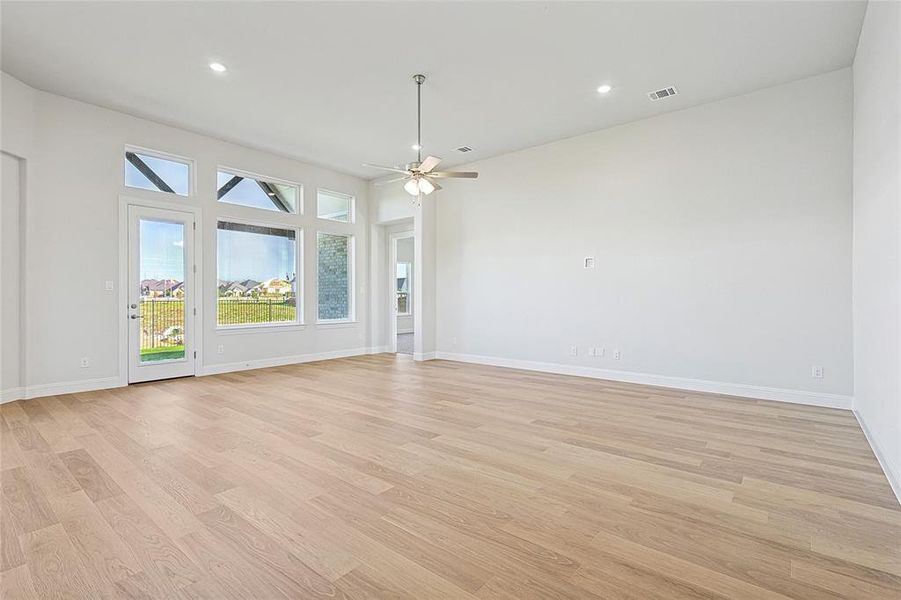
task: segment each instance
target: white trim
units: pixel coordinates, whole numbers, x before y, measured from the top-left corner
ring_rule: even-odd
[[[437,358],[447,360],[584,377],[631,383],[734,396],[849,410],[853,408],[853,396],[769,387],[737,383],[721,382],[661,375],[569,365],[455,353],[436,352]],[[430,360],[424,356],[421,360]]]
[[[22,399],[28,399],[106,389],[121,387],[125,385],[118,376],[38,385],[16,388],[0,392],[0,403],[4,403]]]
[[[413,304],[415,300],[413,286],[413,271],[409,273],[410,282],[409,286],[408,299],[409,314],[399,315],[396,311],[397,304],[396,289],[397,244],[400,239],[415,239],[415,230],[409,230],[388,233],[388,263],[387,267],[388,277],[387,294],[388,292],[387,307],[389,328],[388,329],[388,352],[397,353],[397,334],[400,333],[397,328],[397,320],[398,316],[413,317],[414,311]],[[416,335],[415,328],[411,331],[414,335],[414,349],[416,346]]]
[[[364,347],[352,349],[314,353],[237,362],[206,365],[199,369],[197,375],[204,376],[248,370],[281,366],[363,355],[377,353],[371,348]]]
[[[14,388],[10,388],[6,390],[0,390],[0,404],[2,404],[22,399],[26,396],[26,387],[16,387]]]
[[[306,329],[307,325],[289,321],[283,322],[272,322],[260,324],[234,325],[217,325],[215,329],[216,334],[230,335],[250,334],[273,331],[287,332],[294,331],[302,331]]]
[[[321,187],[316,187],[316,200],[315,215],[317,219],[325,220],[330,222],[341,223],[348,225],[355,225],[356,209],[356,196]],[[348,221],[344,221],[319,214],[319,197],[320,191],[338,197],[343,197],[349,200]]]
[[[370,348],[368,353],[371,354],[375,354],[386,353],[390,351],[390,347],[388,346],[379,346],[375,347]]]
[[[413,357],[415,361],[425,361],[439,359],[438,352],[429,352],[427,353],[414,353]],[[463,362],[469,362],[467,361],[460,361]],[[451,360],[450,358],[446,360]]]
[[[415,329],[412,328],[408,329],[398,330],[397,329],[396,334],[405,334],[414,333],[414,330]],[[408,315],[400,315],[403,316],[410,316]]]
[[[119,282],[117,316],[118,328],[118,384],[106,387],[120,387],[128,385],[129,363],[129,328],[126,319],[128,312],[128,254],[129,206],[169,210],[193,214],[195,227],[192,231],[194,238],[194,252],[193,260],[196,267],[195,277],[194,307],[196,311],[194,318],[193,334],[194,342],[193,346],[195,371],[203,364],[204,299],[203,280],[203,207],[160,199],[148,199],[120,193],[118,206],[119,214],[118,246],[119,266],[118,272]]]
[[[337,319],[333,320],[325,320],[319,321],[314,325],[318,329],[332,329],[349,328],[358,325],[358,321],[342,319]]]
[[[894,473],[890,463],[886,455],[876,442],[876,438],[872,434],[861,415],[856,409],[852,411],[859,424],[862,431],[870,446],[888,481],[888,482],[900,504],[901,504],[901,473]]]

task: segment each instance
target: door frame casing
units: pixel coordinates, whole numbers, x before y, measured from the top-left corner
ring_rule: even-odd
[[[388,298],[389,298],[387,310],[389,314],[389,334],[388,347],[390,353],[397,354],[397,320],[398,316],[396,312],[396,275],[397,253],[397,243],[399,239],[415,238],[415,232],[412,230],[389,233],[388,240],[389,249],[388,254]],[[411,295],[413,295],[413,304],[411,308],[412,314],[415,314],[416,308],[416,295],[412,293],[412,286],[411,289]],[[414,326],[414,340],[419,333]],[[411,280],[415,277],[411,272],[410,276]]]
[[[129,383],[129,328],[128,319],[129,221],[129,207],[133,206],[152,209],[168,210],[192,214],[196,225],[193,231],[194,239],[194,264],[196,268],[194,274],[194,307],[196,311],[193,328],[194,350],[197,356],[193,358],[195,377],[199,374],[203,363],[204,297],[203,258],[204,254],[202,208],[188,203],[184,198],[181,202],[145,198],[120,193],[118,206],[119,211],[118,254],[118,288],[116,314],[118,333],[118,384],[126,387]]]

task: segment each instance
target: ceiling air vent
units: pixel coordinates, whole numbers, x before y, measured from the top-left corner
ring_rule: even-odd
[[[648,96],[651,101],[656,101],[672,96],[676,95],[678,93],[674,85],[669,87],[654,91],[648,93]]]
[[[463,146],[456,148],[457,151],[463,153],[471,152],[473,149],[470,147],[466,146]]]

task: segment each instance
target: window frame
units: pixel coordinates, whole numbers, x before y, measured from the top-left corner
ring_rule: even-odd
[[[316,234],[316,265],[316,324],[322,326],[352,324],[356,323],[355,273],[356,265],[356,235],[352,233],[337,232],[332,230],[317,229]],[[319,273],[319,247],[318,240],[320,234],[342,237],[348,239],[348,314],[347,318],[325,319],[320,318],[320,305],[319,292],[320,288]]]
[[[219,333],[230,333],[251,332],[255,330],[288,329],[303,329],[305,325],[304,313],[305,309],[304,297],[305,293],[304,280],[304,228],[298,225],[270,222],[239,218],[226,215],[217,215],[215,220],[216,274],[216,284],[213,290],[213,295],[216,304],[214,313],[215,317],[215,330]],[[271,322],[221,325],[218,320],[218,313],[219,251],[218,242],[220,234],[220,230],[218,226],[220,222],[232,223],[251,226],[266,227],[295,232],[295,281],[300,284],[295,297],[295,320]]]
[[[397,317],[407,317],[413,315],[412,309],[413,289],[413,263],[408,261],[395,261],[394,291],[395,295],[395,313]],[[396,273],[397,265],[407,265],[407,279],[408,283],[407,300],[407,312],[399,312],[397,309],[397,275]],[[396,238],[400,240],[404,238]]]
[[[166,197],[179,198],[193,198],[196,194],[196,163],[194,159],[184,156],[172,153],[160,151],[136,145],[126,144],[122,154],[122,181],[123,189],[128,190],[135,190],[157,194],[161,194]],[[162,190],[131,186],[127,184],[128,165],[129,163],[126,155],[130,152],[159,159],[183,164],[188,167],[188,192],[184,195],[175,192],[166,192]]]
[[[291,215],[304,216],[304,187],[301,183],[289,180],[235,168],[220,164],[216,168],[216,197],[215,201],[217,206],[226,205],[240,207],[256,211],[264,211],[260,214],[275,215]],[[294,210],[286,212],[242,204],[234,202],[229,202],[218,198],[218,176],[220,172],[225,172],[231,175],[236,176],[294,187],[297,191],[296,200],[296,206]]]
[[[337,223],[347,225],[351,225],[355,224],[356,212],[356,197],[353,195],[322,187],[316,187],[316,197],[315,216],[318,220],[330,223]],[[349,221],[342,221],[319,216],[319,196],[322,192],[338,196],[342,196],[349,199]]]

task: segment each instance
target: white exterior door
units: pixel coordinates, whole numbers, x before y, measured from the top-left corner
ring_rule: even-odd
[[[129,383],[195,375],[195,342],[194,327],[195,307],[194,214],[186,212],[138,206],[128,206],[128,304],[125,318],[128,324]]]

